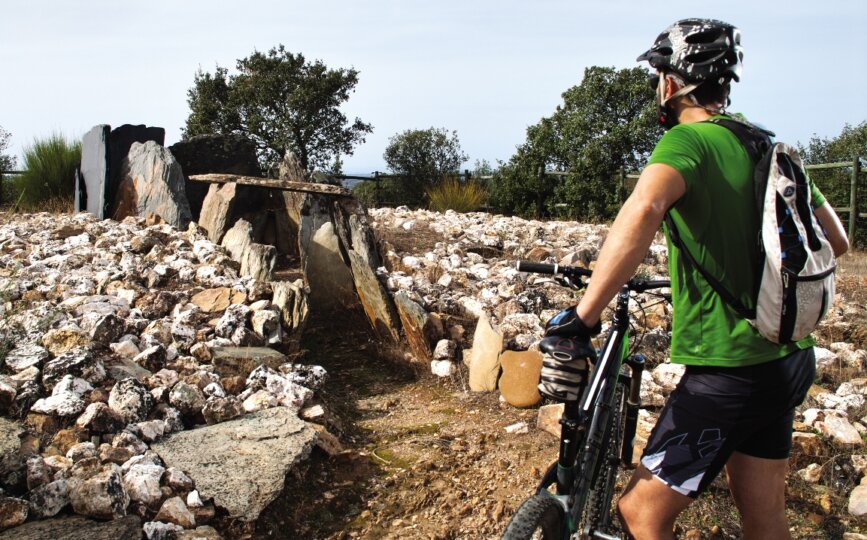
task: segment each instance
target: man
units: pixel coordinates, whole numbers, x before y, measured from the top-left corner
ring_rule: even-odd
[[[725,466],[733,498],[741,514],[745,539],[789,539],[784,496],[794,408],[803,400],[816,372],[812,338],[780,346],[765,339],[721,299],[669,240],[669,261],[674,311],[671,352],[671,362],[687,364],[686,373],[664,408],[647,444],[642,459],[617,507],[628,534],[637,539],[673,538],[674,520]],[[619,213],[600,252],[590,285],[578,306],[560,313],[547,326],[546,335],[569,336],[583,344],[598,331],[601,312],[642,260],[665,215],[669,211],[685,247],[718,280],[746,300],[756,284],[752,265],[760,256],[756,242],[760,225],[755,210],[752,175],[754,164],[734,134],[725,127],[704,121],[725,112],[731,80],[740,81],[742,55],[739,30],[726,23],[705,19],[686,19],[669,26],[637,61],[648,61],[657,72],[656,89],[661,122],[668,130],[655,149],[634,190]],[[849,248],[841,223],[820,192],[813,185],[812,192],[816,215],[826,231],[836,256]],[[568,367],[551,379],[552,365],[548,360],[540,387],[545,391],[546,374],[563,396],[562,383],[570,378]]]

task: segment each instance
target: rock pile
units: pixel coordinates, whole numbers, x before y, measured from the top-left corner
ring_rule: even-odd
[[[379,270],[395,297],[413,355],[418,360],[429,361],[432,372],[440,376],[454,376],[461,360],[469,367],[469,388],[478,392],[499,390],[504,401],[519,407],[536,405],[542,400],[531,381],[538,381],[537,345],[542,336],[543,322],[559,310],[575,303],[575,295],[546,276],[518,273],[515,268],[516,259],[592,267],[607,232],[606,227],[568,222],[543,222],[478,213],[461,214],[450,211],[443,213],[398,208],[369,211],[379,235],[399,243],[401,236],[412,238],[403,249],[385,241],[385,267]],[[858,453],[867,434],[867,417],[863,417],[867,387],[864,371],[867,366],[867,352],[848,343],[836,342],[816,348],[818,379],[832,381],[854,377],[828,389],[815,385],[797,418],[794,451],[810,463],[797,474],[811,482],[820,482],[828,467],[828,448],[851,453],[853,478],[862,478],[867,458]],[[633,310],[635,332],[644,334],[642,348],[654,368],[643,373],[639,438],[655,423],[655,413],[678,382],[685,368],[666,362],[670,341],[670,306],[639,298],[646,311]],[[867,307],[845,303],[839,294],[821,326],[833,335],[853,335],[853,325],[867,321]],[[640,272],[650,276],[667,276],[667,249],[660,233],[651,246]],[[562,405],[545,405],[540,409],[539,428],[559,436],[559,417]],[[867,485],[859,485],[850,494],[849,513],[867,516]],[[515,358],[515,350],[530,356]]]
[[[82,516],[103,519],[139,516],[147,538],[164,538],[170,531],[195,530],[198,538],[218,537],[207,524],[220,511],[230,508],[230,517],[251,521],[280,492],[287,469],[308,453],[320,433],[297,417],[327,377],[322,367],[301,365],[266,345],[292,351],[306,313],[306,293],[302,282],[266,282],[243,276],[225,249],[210,242],[195,224],[180,233],[171,226],[131,217],[121,222],[101,221],[86,213],[69,216],[39,214],[12,218],[0,228],[0,353],[0,530],[31,520],[55,516],[67,509]],[[257,468],[257,480],[243,476],[233,481],[256,488],[256,497],[224,498],[225,490],[236,491],[229,474],[219,488],[197,469],[196,459],[213,459],[221,444],[237,453],[239,443]],[[206,431],[207,442],[199,441],[193,458],[173,449]],[[259,436],[271,442],[251,445]],[[248,437],[241,437],[252,425],[256,426]]]

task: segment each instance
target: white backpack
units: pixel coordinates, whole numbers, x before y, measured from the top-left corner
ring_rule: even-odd
[[[809,335],[816,327],[830,306],[835,292],[835,260],[831,246],[813,211],[810,186],[801,158],[795,149],[786,144],[772,142],[772,133],[742,121],[725,119],[714,119],[710,121],[731,130],[739,139],[756,164],[754,176],[757,208],[761,222],[760,239],[761,251],[764,261],[757,267],[761,273],[757,289],[750,297],[755,299],[753,308],[746,307],[718,281],[701,267],[683,245],[671,219],[666,217],[672,241],[719,295],[742,317],[748,320],[764,338],[775,343],[787,343],[797,341]]]

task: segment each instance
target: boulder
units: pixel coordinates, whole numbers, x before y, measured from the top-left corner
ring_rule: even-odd
[[[500,361],[502,368],[502,375],[499,381],[499,389],[506,402],[515,407],[524,408],[534,406],[541,402],[542,397],[537,388],[542,368],[542,354],[537,351],[504,351],[500,356]]]
[[[165,468],[159,465],[146,463],[132,465],[123,477],[123,482],[124,488],[129,496],[131,501],[135,501],[143,504],[148,507],[152,507],[158,503],[162,498],[162,493],[160,487],[160,482],[165,472]]]
[[[316,438],[316,432],[289,409],[278,407],[257,412],[235,420],[174,434],[152,446],[167,465],[184,471],[196,481],[196,488],[204,499],[213,498],[215,504],[226,511],[228,517],[249,521],[255,520],[266,506],[281,493],[286,475],[298,461],[307,458]],[[249,471],[249,473],[227,475],[224,471]]]
[[[487,316],[482,316],[478,321],[473,340],[473,345],[469,362],[470,371],[469,376],[469,385],[471,390],[477,392],[496,390],[500,369],[499,355],[503,348],[503,338],[491,325]]]
[[[67,374],[84,379],[93,385],[104,380],[106,373],[102,362],[95,358],[89,350],[83,349],[73,349],[58,356],[44,365],[42,376],[43,385],[49,390]]]
[[[192,218],[185,192],[184,177],[179,165],[169,151],[155,142],[149,141],[143,144],[134,142],[123,165],[122,177],[114,204],[112,218],[120,220],[128,216],[147,216],[153,214],[160,216],[165,222],[179,229],[185,229]]]

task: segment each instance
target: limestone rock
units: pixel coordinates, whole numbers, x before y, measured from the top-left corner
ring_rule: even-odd
[[[160,501],[162,497],[162,493],[160,487],[160,482],[166,469],[160,465],[143,463],[131,466],[123,477],[123,486],[129,496],[131,501],[139,502],[151,508]]]
[[[826,416],[823,422],[815,422],[815,427],[824,435],[832,439],[835,444],[844,446],[847,445],[861,446],[863,442],[858,432],[846,418],[835,416]]]
[[[197,489],[205,499],[212,498],[217,506],[226,510],[229,517],[249,521],[255,520],[263,509],[281,492],[286,474],[298,460],[304,459],[310,452],[317,433],[288,409],[278,407],[265,410],[234,420],[175,434],[152,446],[167,465],[181,469],[195,479]],[[257,471],[252,475],[225,475],[226,470]],[[213,467],[213,463],[220,463],[221,467]]]
[[[137,380],[132,378],[127,378],[116,383],[113,387],[109,395],[108,406],[126,422],[129,423],[139,422],[145,420],[150,412],[154,404],[152,396],[145,385]]]
[[[854,488],[849,497],[847,509],[850,515],[859,516],[867,515],[867,486],[859,485]]]
[[[39,486],[29,492],[28,496],[31,510],[36,517],[43,518],[51,517],[56,515],[69,504],[68,488],[67,481],[62,478]]]
[[[6,365],[15,372],[20,372],[30,367],[35,367],[40,368],[50,355],[46,349],[34,344],[21,344],[7,353],[5,360]]]
[[[504,351],[499,358],[502,368],[502,375],[499,381],[499,389],[506,402],[515,407],[523,408],[537,405],[542,399],[537,387],[541,373],[542,365],[542,354],[537,351]]]
[[[455,363],[449,360],[433,360],[431,363],[431,372],[438,377],[449,377],[457,373],[457,367]]]
[[[44,365],[42,376],[42,381],[45,386],[49,390],[67,374],[83,379],[92,384],[98,383],[105,379],[106,373],[102,362],[95,358],[89,350],[83,349],[73,349],[58,356]]]
[[[287,357],[278,351],[265,347],[214,347],[211,351],[212,358],[211,362],[216,373],[222,377],[241,376],[245,378],[257,367],[262,365],[276,370],[287,361]]]
[[[78,473],[74,472],[68,481],[70,501],[75,512],[81,515],[103,519],[113,519],[126,515],[126,509],[129,502],[129,497],[124,489],[120,468],[113,464],[109,464],[99,468],[97,459],[96,466],[89,469],[82,469]]]
[[[470,364],[469,385],[471,390],[476,392],[487,391],[492,391],[496,389],[500,369],[499,356],[503,346],[503,337],[493,329],[488,318],[484,316],[478,321],[473,341],[473,346],[470,358]]]
[[[236,418],[245,413],[241,401],[235,397],[220,397],[212,396],[207,399],[202,409],[202,414],[207,424],[215,424]]]
[[[29,514],[29,507],[27,501],[11,497],[0,496],[0,530],[20,525],[25,522]]]
[[[91,341],[88,335],[80,328],[76,326],[67,326],[55,329],[52,329],[45,333],[41,340],[42,345],[50,352],[54,355],[61,355],[77,348],[84,347]]]
[[[663,395],[668,395],[674,390],[685,371],[685,366],[681,364],[674,364],[667,363],[658,365],[651,373],[653,379],[661,388]]]
[[[196,416],[200,414],[205,403],[205,398],[203,392],[196,386],[180,381],[172,389],[169,396],[169,401],[173,407],[175,407],[185,416]]]
[[[190,302],[198,306],[203,312],[210,313],[223,313],[230,305],[243,303],[246,299],[246,294],[242,291],[235,290],[227,287],[219,287],[217,288],[207,289],[196,294],[191,297]]]
[[[113,433],[123,428],[127,423],[122,416],[113,410],[109,405],[99,402],[88,404],[83,414],[76,419],[76,425],[83,429],[86,429],[95,433]]]
[[[142,528],[145,536],[149,540],[166,540],[177,539],[178,535],[184,531],[183,527],[173,523],[168,523],[157,521],[152,521],[144,524]]]
[[[561,434],[561,426],[559,422],[564,410],[564,404],[559,403],[557,404],[551,404],[540,406],[537,418],[537,424],[538,428],[551,434],[559,438]]]

